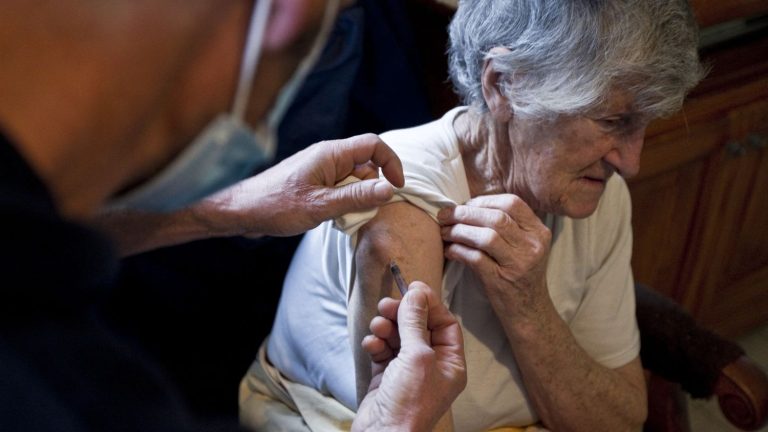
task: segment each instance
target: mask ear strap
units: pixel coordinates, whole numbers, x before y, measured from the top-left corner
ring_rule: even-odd
[[[273,125],[277,125],[283,117],[300,88],[300,84],[304,82],[324,50],[337,18],[340,0],[328,0],[325,9],[320,29],[308,53],[298,66],[284,90],[279,93],[272,110],[269,114],[268,123]],[[292,83],[300,83],[297,85],[289,85]]]
[[[235,96],[232,109],[232,113],[236,119],[243,119],[245,114],[262,49],[264,37],[271,8],[272,0],[256,0],[251,16],[248,33],[244,49]]]

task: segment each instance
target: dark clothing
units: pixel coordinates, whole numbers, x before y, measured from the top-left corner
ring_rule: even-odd
[[[204,417],[237,416],[238,384],[256,355],[260,343],[270,331],[285,274],[300,237],[287,238],[229,238],[209,239],[157,250],[127,258],[123,262],[119,287],[110,302],[110,316],[120,329],[140,343],[159,360],[196,413]],[[321,58],[305,82],[280,127],[277,162],[320,140],[342,137],[345,113],[344,104],[348,99],[360,56],[360,13],[352,9],[340,17]],[[133,313],[140,307],[142,314]]]
[[[111,244],[98,233],[78,224],[64,220],[56,211],[51,195],[6,137],[0,134],[0,268],[3,276],[0,303],[0,431],[82,431],[86,430],[147,431],[198,430],[187,415],[179,397],[155,366],[137,349],[115,335],[101,318],[100,306],[107,297],[117,271],[117,260]]]
[[[124,260],[119,271],[112,247],[100,234],[59,217],[47,190],[5,138],[0,146],[0,268],[3,272],[0,303],[0,431],[78,430],[190,430],[195,427],[185,408],[206,419],[226,419],[229,423],[215,425],[218,431],[232,429],[237,412],[237,386],[272,323],[282,281],[299,238],[253,240],[238,238],[205,240],[143,254]],[[402,11],[406,0],[362,0],[342,13],[324,53],[279,128],[278,161],[317,141],[420,124],[433,119],[417,72],[421,70]]]

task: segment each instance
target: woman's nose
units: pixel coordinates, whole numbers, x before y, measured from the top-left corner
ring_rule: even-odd
[[[617,144],[604,156],[604,160],[615,168],[623,178],[630,178],[634,176],[639,172],[640,166],[640,157],[643,145],[645,132],[645,127],[617,141]]]

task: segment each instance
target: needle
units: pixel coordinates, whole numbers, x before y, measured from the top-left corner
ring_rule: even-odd
[[[404,279],[399,268],[393,259],[390,263],[390,270],[394,278],[396,284],[402,296],[404,297],[408,289],[408,287]]]

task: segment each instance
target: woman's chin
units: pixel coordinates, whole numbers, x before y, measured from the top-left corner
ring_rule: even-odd
[[[599,200],[587,200],[580,202],[573,202],[567,203],[559,214],[575,219],[582,219],[591,216],[595,211],[598,205]]]

